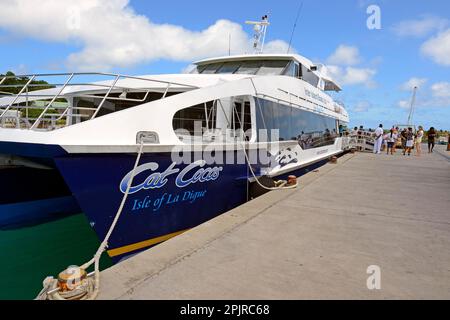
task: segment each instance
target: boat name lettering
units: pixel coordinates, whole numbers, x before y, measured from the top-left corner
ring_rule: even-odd
[[[183,169],[176,168],[176,161],[169,165],[164,172],[159,172],[157,171],[159,167],[158,163],[152,162],[143,164],[137,167],[135,171],[135,177],[144,172],[152,171],[143,182],[139,184],[130,186],[129,194],[133,194],[142,190],[155,189],[159,189],[166,185],[168,181],[168,176],[179,173],[175,180],[176,187],[183,188],[196,183],[202,183],[217,180],[219,177],[223,167],[208,167],[204,168],[207,162],[203,160],[199,160],[190,164]],[[125,175],[120,184],[120,191],[125,194],[133,172],[132,170]]]

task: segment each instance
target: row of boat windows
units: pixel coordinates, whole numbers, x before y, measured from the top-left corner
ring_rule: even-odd
[[[257,75],[285,75],[302,79],[315,87],[317,87],[320,78],[305,66],[293,61],[281,60],[260,60],[258,61],[234,61],[218,63],[214,63],[196,66],[194,70],[190,73],[199,74],[234,74]]]
[[[220,63],[215,63],[197,66],[191,73],[202,74],[235,74],[258,75],[281,75],[288,65],[290,61],[284,60],[259,60],[257,61],[235,61]]]
[[[309,149],[334,144],[335,140],[338,136],[336,119],[296,108],[279,104],[274,102],[262,99],[257,99],[256,110],[256,124],[259,129],[263,128],[267,129],[269,141],[273,141],[275,137],[271,136],[271,129],[279,129],[279,141],[297,140],[303,149]],[[266,138],[259,136],[259,140],[263,140]]]
[[[256,127],[258,141],[281,141],[296,140],[303,149],[307,149],[330,145],[334,144],[335,140],[338,136],[337,121],[333,118],[292,107],[283,105],[263,99],[256,99]],[[217,111],[221,112],[222,108],[218,106],[220,102],[216,101],[190,107],[179,111],[174,116],[172,125],[178,136],[188,135],[193,136],[202,134],[207,130],[215,130],[218,116]],[[252,127],[250,101],[243,102],[233,102],[233,112],[227,118],[228,123],[227,127],[235,131],[235,132],[244,132],[248,135]],[[251,136],[245,137],[250,140]],[[241,136],[239,133],[235,136]]]

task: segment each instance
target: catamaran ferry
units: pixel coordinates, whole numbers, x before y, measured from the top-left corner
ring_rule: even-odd
[[[150,247],[242,204],[250,198],[249,189],[260,178],[278,179],[287,175],[299,173],[342,152],[346,145],[345,138],[339,136],[339,128],[350,121],[344,106],[336,101],[326,92],[342,90],[327,74],[325,66],[315,64],[299,54],[265,54],[260,52],[253,54],[218,57],[195,62],[189,73],[145,76],[130,76],[100,73],[81,73],[21,76],[28,81],[18,89],[19,93],[0,97],[0,157],[9,160],[1,165],[2,187],[16,192],[0,193],[0,204],[12,203],[19,192],[23,197],[28,191],[51,189],[65,197],[72,198],[85,214],[100,239],[104,239],[125,196],[127,197],[117,224],[108,241],[108,254],[116,261]],[[33,82],[46,76],[63,80],[45,89],[33,90]],[[37,109],[41,112],[33,117],[27,112]],[[18,168],[29,170],[27,175],[19,174]],[[85,81],[91,77],[99,77],[99,81]],[[0,79],[2,86],[8,77]],[[254,46],[261,51],[261,43]]]

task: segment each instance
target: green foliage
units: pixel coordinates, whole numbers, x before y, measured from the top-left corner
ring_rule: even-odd
[[[14,77],[6,79],[2,84],[2,87],[0,87],[0,91],[5,92],[16,94],[19,93],[22,87],[14,87],[15,85],[19,85],[23,86],[31,79],[27,77],[16,77],[14,73],[9,71],[5,74],[0,74],[0,82],[5,76],[10,77]],[[33,91],[54,88],[54,86],[49,85],[48,82],[41,80],[35,80],[30,83],[34,85],[40,85],[38,86],[29,87],[28,92]],[[11,86],[12,87],[8,87],[8,85]]]

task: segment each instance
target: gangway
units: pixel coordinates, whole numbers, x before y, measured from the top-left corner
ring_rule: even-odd
[[[360,129],[356,134],[351,134],[347,137],[349,138],[344,143],[344,149],[353,149],[364,152],[364,151],[368,151],[372,152],[373,151],[374,143],[375,141],[373,132],[365,130],[361,131]]]

